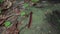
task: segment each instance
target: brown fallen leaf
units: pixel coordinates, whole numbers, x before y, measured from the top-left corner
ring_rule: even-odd
[[[5,0],[3,4],[1,6],[2,10],[10,8],[12,6],[12,2],[11,2],[7,0]]]

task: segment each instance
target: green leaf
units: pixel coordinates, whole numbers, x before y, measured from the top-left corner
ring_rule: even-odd
[[[38,0],[31,0],[33,2],[35,2],[33,3],[40,1]]]
[[[25,14],[25,12],[23,10],[21,13],[21,16],[24,16]]]
[[[0,0],[0,4],[1,3],[5,0]]]
[[[4,23],[5,27],[9,27],[11,24],[11,22],[9,21],[7,21]]]
[[[23,4],[24,8],[28,7],[30,5],[27,3],[25,3]]]

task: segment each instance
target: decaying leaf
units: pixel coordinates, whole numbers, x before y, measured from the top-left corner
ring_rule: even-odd
[[[3,9],[7,9],[11,7],[12,6],[12,2],[11,2],[7,0],[5,1],[4,2],[1,7]]]

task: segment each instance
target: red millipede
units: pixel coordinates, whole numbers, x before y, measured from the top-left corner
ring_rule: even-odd
[[[28,28],[30,28],[32,21],[32,13],[34,12],[30,12],[30,18],[29,19]]]

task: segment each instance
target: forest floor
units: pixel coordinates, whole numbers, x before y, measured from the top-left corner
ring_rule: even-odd
[[[59,33],[55,28],[51,26],[52,25],[48,23],[45,18],[47,17],[44,15],[48,13],[46,12],[50,12],[56,9],[59,10],[60,8],[60,4],[56,4],[54,5],[50,5],[43,8],[37,8],[33,6],[31,7],[27,7],[30,9],[25,11],[27,12],[25,13],[29,13],[31,10],[33,12],[32,21],[31,27],[29,28],[27,28],[27,27],[23,29],[23,27],[28,23],[28,19],[30,18],[25,19],[22,21],[22,25],[18,28],[20,28],[20,34],[59,34]],[[13,3],[13,7],[14,7],[19,3],[16,3],[20,1],[17,1],[14,5]],[[15,13],[11,12],[12,9],[7,10],[12,14],[13,14]],[[22,16],[18,16],[18,20],[21,20],[23,18],[19,18]],[[11,14],[6,14],[9,15]],[[13,19],[15,19],[14,17]],[[11,19],[12,19],[12,18],[11,17]]]
[[[59,10],[60,6],[59,8],[60,5],[58,4],[55,6],[50,6],[43,8],[35,8],[33,7],[31,8],[33,12],[33,17],[32,24],[30,28],[31,29],[26,28],[21,31],[20,34],[59,34],[57,30],[53,27],[51,25],[51,23],[50,25],[47,21],[46,23],[45,17],[46,18],[45,14],[48,12],[52,12],[51,11],[56,9]]]

